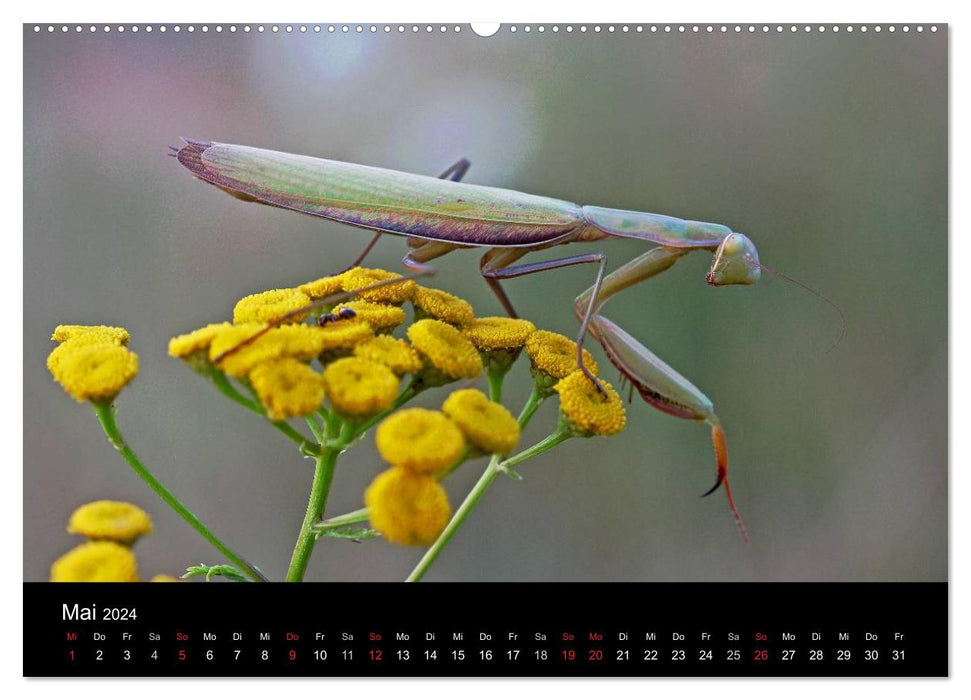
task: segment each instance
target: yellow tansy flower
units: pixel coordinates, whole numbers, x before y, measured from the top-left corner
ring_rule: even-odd
[[[563,335],[545,330],[538,330],[530,336],[526,342],[526,352],[536,369],[556,379],[562,379],[577,369],[577,345],[575,341]],[[595,360],[591,353],[584,348],[583,354],[584,364],[593,374],[597,374],[598,368]]]
[[[246,296],[236,303],[233,313],[233,323],[238,324],[253,322],[269,323],[283,316],[288,313],[310,304],[311,300],[308,295],[297,289],[276,289]],[[311,311],[287,319],[285,323],[298,323],[306,319]]]
[[[369,510],[369,516],[372,526],[382,534],[388,541],[404,545],[428,545],[434,542],[444,529],[450,519],[451,511],[445,490],[434,478],[414,473],[400,467],[393,467],[377,476],[365,492],[365,503]]]
[[[87,400],[98,401],[110,401],[136,376],[138,369],[138,356],[122,345],[108,344],[86,344],[82,339],[73,339],[62,344],[49,355],[47,364],[54,378],[66,392],[80,402]]]
[[[392,337],[388,335],[380,335],[356,346],[353,351],[355,356],[381,363],[388,367],[397,375],[418,373],[422,366],[422,361],[418,352],[405,340]]]
[[[375,440],[379,452],[386,461],[393,465],[424,473],[441,471],[453,465],[465,451],[465,440],[459,428],[441,412],[420,408],[411,408],[398,411],[383,421],[376,431]]]
[[[243,346],[221,360],[219,368],[234,377],[245,377],[259,364],[284,357],[288,357],[308,361],[326,352],[342,350],[350,351],[357,343],[373,337],[373,330],[364,322],[348,321],[320,327],[301,324],[287,325],[272,329],[255,340]],[[208,348],[211,361],[262,331],[266,325],[253,323],[230,327],[218,333]]]
[[[466,301],[458,297],[437,289],[417,285],[412,300],[416,313],[416,318],[434,318],[450,324],[460,326],[471,322],[474,317],[473,307]]]
[[[358,344],[374,339],[374,332],[368,323],[355,319],[351,319],[328,324],[318,329],[323,332],[324,350],[320,361],[328,361],[350,354]]]
[[[463,378],[473,378],[482,373],[482,360],[472,343],[459,330],[444,322],[432,319],[423,319],[412,324],[407,330],[407,334],[413,345],[436,372],[426,372],[424,378],[427,385],[432,386]]]
[[[177,336],[169,340],[168,352],[170,356],[178,358],[185,358],[198,352],[207,350],[215,337],[232,326],[229,322],[211,324],[186,334]]]
[[[84,504],[74,511],[70,517],[67,529],[68,533],[80,535],[92,540],[109,540],[124,544],[131,544],[140,537],[152,533],[152,521],[145,511],[131,503],[105,500]]]
[[[471,323],[464,326],[462,330],[479,350],[517,350],[523,347],[529,337],[536,329],[534,324],[528,320],[503,317],[487,317],[474,319]]]
[[[333,310],[336,314],[342,309],[351,309],[355,314],[355,319],[365,322],[377,333],[388,332],[401,325],[405,322],[405,311],[399,306],[388,304],[382,304],[361,300],[338,304]]]
[[[626,416],[622,399],[608,382],[600,381],[608,395],[602,395],[592,381],[587,378],[582,371],[576,370],[558,382],[554,388],[560,397],[561,413],[576,434],[585,436],[600,435],[607,436],[616,434],[622,431],[626,424]]]
[[[462,389],[452,393],[443,405],[442,410],[461,430],[470,443],[484,452],[506,455],[516,446],[520,437],[520,428],[515,418],[505,407],[492,401],[481,391],[474,389]]]
[[[463,327],[463,331],[476,347],[481,354],[486,371],[492,374],[505,374],[519,356],[527,339],[535,330],[534,324],[527,320],[502,317],[475,318],[471,323]]]
[[[343,275],[336,275],[322,278],[300,285],[297,289],[304,294],[315,300],[323,298],[344,291],[343,280]]]
[[[369,301],[380,303],[399,304],[411,299],[417,285],[413,280],[403,280],[402,282],[389,284],[375,289],[360,293],[360,298]],[[345,291],[354,291],[386,280],[400,278],[399,274],[379,269],[356,267],[343,273],[342,280]]]
[[[105,346],[117,345],[117,343],[95,334],[89,334],[76,336],[63,342],[52,350],[49,354],[46,362],[49,370],[53,375],[57,372],[62,359],[72,354],[76,349],[86,345]]]
[[[266,410],[268,418],[275,421],[284,420],[291,417],[307,415],[317,410],[323,402],[324,392],[321,375],[299,360],[291,358],[282,358],[258,365],[249,374],[250,383]]]
[[[233,350],[231,354],[222,359],[218,367],[232,376],[241,378],[247,376],[257,365],[284,357],[290,357],[310,361],[323,351],[322,337],[319,333],[320,329],[304,325],[289,325],[271,329],[254,340],[236,349],[242,343],[254,337],[267,327],[263,323],[248,323],[230,327],[218,332],[212,340],[209,347],[209,359],[213,361],[225,352]]]
[[[50,371],[54,373],[60,360],[82,345],[115,345],[126,346],[130,340],[130,336],[127,330],[119,327],[99,326],[59,325],[55,329],[50,339],[61,344],[48,355],[47,364]]]
[[[137,561],[133,552],[128,548],[113,542],[99,541],[82,544],[63,555],[52,564],[50,581],[55,582],[138,582]]]
[[[95,338],[121,345],[127,345],[130,339],[130,335],[126,328],[105,326],[59,325],[55,329],[50,339],[60,343],[84,336],[93,340]]]
[[[328,365],[323,374],[323,381],[326,394],[334,409],[341,415],[356,418],[366,418],[391,407],[398,393],[399,379],[388,367],[375,361],[354,357],[347,357],[336,361]]]
[[[564,335],[544,330],[537,330],[526,341],[525,350],[531,362],[531,373],[537,387],[546,395],[551,394],[553,385],[559,380],[577,370],[577,343]],[[597,363],[591,353],[584,348],[583,352],[584,364],[592,374],[597,375],[598,371]]]

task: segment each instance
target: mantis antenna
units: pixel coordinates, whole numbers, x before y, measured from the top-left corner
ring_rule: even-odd
[[[781,272],[772,269],[757,261],[756,265],[761,269],[775,276],[798,286],[809,293],[823,301],[830,306],[838,313],[841,325],[839,334],[835,342],[824,352],[828,353],[835,349],[841,342],[845,336],[846,328],[846,321],[845,316],[841,308],[833,301],[807,284],[793,277]]]

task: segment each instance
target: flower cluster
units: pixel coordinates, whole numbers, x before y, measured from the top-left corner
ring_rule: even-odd
[[[137,558],[131,548],[140,537],[152,533],[152,521],[145,511],[131,503],[102,500],[83,505],[74,511],[69,520],[67,532],[85,537],[88,541],[75,547],[56,560],[51,566],[50,581],[55,582],[139,582]],[[167,581],[176,579],[165,575],[157,575],[151,581]]]
[[[392,466],[375,478],[364,494],[372,525],[389,541],[406,545],[430,544],[442,533],[451,514],[446,492],[439,482],[465,459],[476,454],[508,454],[518,442],[521,433],[518,423],[505,407],[488,399],[480,390],[463,388],[450,394],[439,411],[417,408],[401,409],[380,423],[375,439],[379,453]]]
[[[578,369],[576,342],[519,318],[477,317],[468,301],[384,270],[359,267],[290,288],[247,295],[235,305],[231,318],[170,339],[169,353],[212,381],[225,396],[266,419],[317,463],[308,507],[286,580],[302,580],[315,541],[323,535],[359,540],[378,535],[400,545],[432,545],[432,559],[464,519],[481,494],[470,494],[454,515],[442,482],[467,460],[489,457],[483,488],[500,472],[521,479],[511,468],[570,438],[617,434],[625,427],[624,403],[608,383],[587,378],[598,373],[595,359],[584,349],[582,359],[591,376]],[[237,580],[266,580],[262,572],[227,547],[152,476],[121,438],[110,402],[137,371],[137,357],[128,350],[129,334],[121,328],[58,326],[52,338],[60,344],[47,359],[53,376],[77,400],[92,400],[107,435],[129,463],[178,514],[234,564],[189,568],[191,575],[221,575]],[[130,545],[152,529],[147,515],[130,504],[100,502],[82,507],[72,516],[69,531],[90,539],[54,563],[51,580],[137,580],[137,565]],[[387,466],[366,487],[363,511],[322,519],[338,458],[374,427],[376,448]],[[548,438],[515,455],[523,429],[545,398],[559,396],[560,420]],[[533,390],[518,419],[501,403],[503,381],[525,350]],[[405,405],[424,392],[458,382],[436,410]],[[289,422],[303,417],[312,438]],[[342,527],[369,520],[371,529]],[[486,378],[488,394],[471,385]]]
[[[389,335],[406,321],[403,306],[419,288],[411,279],[393,283],[399,276],[381,270],[355,268],[337,276],[322,278],[291,289],[277,289],[247,296],[236,304],[232,323],[215,323],[170,340],[169,353],[205,373],[220,373],[236,379],[253,394],[270,420],[279,421],[330,410],[347,421],[362,421],[390,408],[399,392],[402,376],[419,374],[424,365],[418,351],[406,341]],[[340,304],[310,306],[333,295],[360,290],[360,299]],[[367,289],[380,282],[392,282],[374,289]]]
[[[201,370],[222,372],[242,382],[253,393],[268,417],[275,421],[315,414],[326,404],[344,419],[362,421],[392,408],[404,377],[416,391],[479,377],[484,372],[502,375],[507,372],[525,347],[531,362],[534,381],[549,395],[554,384],[575,369],[576,345],[571,339],[548,331],[538,331],[529,320],[475,316],[472,306],[460,298],[380,269],[354,268],[342,274],[315,280],[291,289],[276,289],[247,296],[236,304],[232,323],[214,323],[170,340],[169,353]],[[309,303],[357,291],[361,299],[310,309]],[[407,327],[404,339],[391,334],[406,322],[405,303],[412,303],[414,322]],[[585,351],[585,364],[595,372],[595,360]],[[277,319],[275,328],[265,325]]]

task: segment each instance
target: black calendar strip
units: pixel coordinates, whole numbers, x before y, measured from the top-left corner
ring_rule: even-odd
[[[342,584],[27,584],[25,588],[25,676],[694,676],[944,676],[948,675],[947,635],[947,583],[840,584]]]

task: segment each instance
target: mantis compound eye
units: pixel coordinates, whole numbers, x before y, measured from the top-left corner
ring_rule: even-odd
[[[734,284],[753,284],[759,280],[761,275],[758,253],[752,241],[742,233],[732,233],[724,239],[716,251],[712,265],[706,279],[710,285],[715,286]]]

